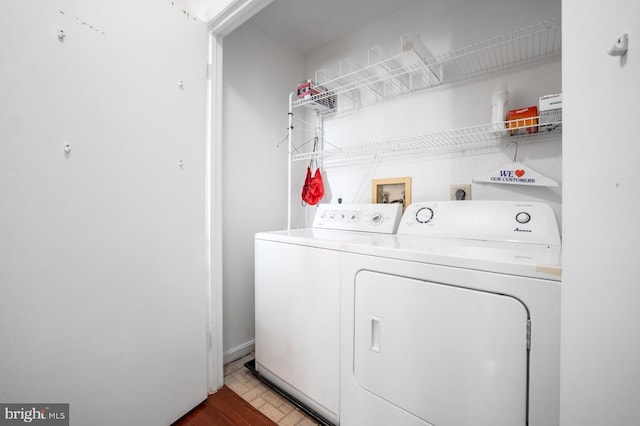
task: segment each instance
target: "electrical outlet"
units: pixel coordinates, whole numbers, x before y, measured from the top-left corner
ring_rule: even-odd
[[[471,184],[452,184],[450,187],[450,200],[472,200],[471,193]]]

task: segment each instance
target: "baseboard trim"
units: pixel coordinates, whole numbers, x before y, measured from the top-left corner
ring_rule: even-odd
[[[225,365],[236,360],[241,358],[249,354],[255,350],[255,339],[251,340],[231,349],[224,352],[224,357],[223,361]]]

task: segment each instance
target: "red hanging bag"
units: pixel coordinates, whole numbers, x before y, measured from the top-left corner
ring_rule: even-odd
[[[302,199],[303,205],[315,205],[324,197],[324,188],[321,171],[318,167],[315,168],[315,171],[312,176],[311,170],[314,160],[312,157],[309,167],[308,165],[305,181],[302,190]],[[314,142],[314,149],[313,147],[314,157],[317,147],[318,141],[318,137],[315,137]],[[317,160],[315,165],[317,166]]]
[[[308,205],[315,205],[323,198],[324,194],[324,189],[321,172],[318,167],[312,177],[310,166],[308,167],[305,181],[302,191],[302,201]]]

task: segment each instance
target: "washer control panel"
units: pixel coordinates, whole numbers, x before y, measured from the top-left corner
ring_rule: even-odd
[[[469,200],[470,201],[451,201],[415,203],[407,207],[399,225],[398,234],[407,234],[440,237],[462,238],[492,241],[504,241],[560,245],[560,236],[555,215],[551,207],[546,204],[538,202],[518,202]]]
[[[402,216],[402,204],[396,203],[390,204],[320,204],[316,213],[313,224],[313,228],[331,229],[342,230],[395,234]]]

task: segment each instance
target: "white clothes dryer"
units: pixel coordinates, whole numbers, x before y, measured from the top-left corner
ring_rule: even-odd
[[[337,424],[339,412],[339,364],[341,247],[347,241],[362,241],[378,235],[395,233],[402,214],[401,204],[362,204],[358,205],[322,204],[318,207],[312,228],[258,233],[255,237],[255,313],[256,329],[255,370],[259,377],[266,381],[324,424]]]
[[[557,426],[559,422],[559,350],[561,243],[555,215],[548,205],[531,202],[449,201],[413,204],[407,208],[396,235],[344,244],[341,302],[341,383],[340,418],[342,426],[426,426]]]

